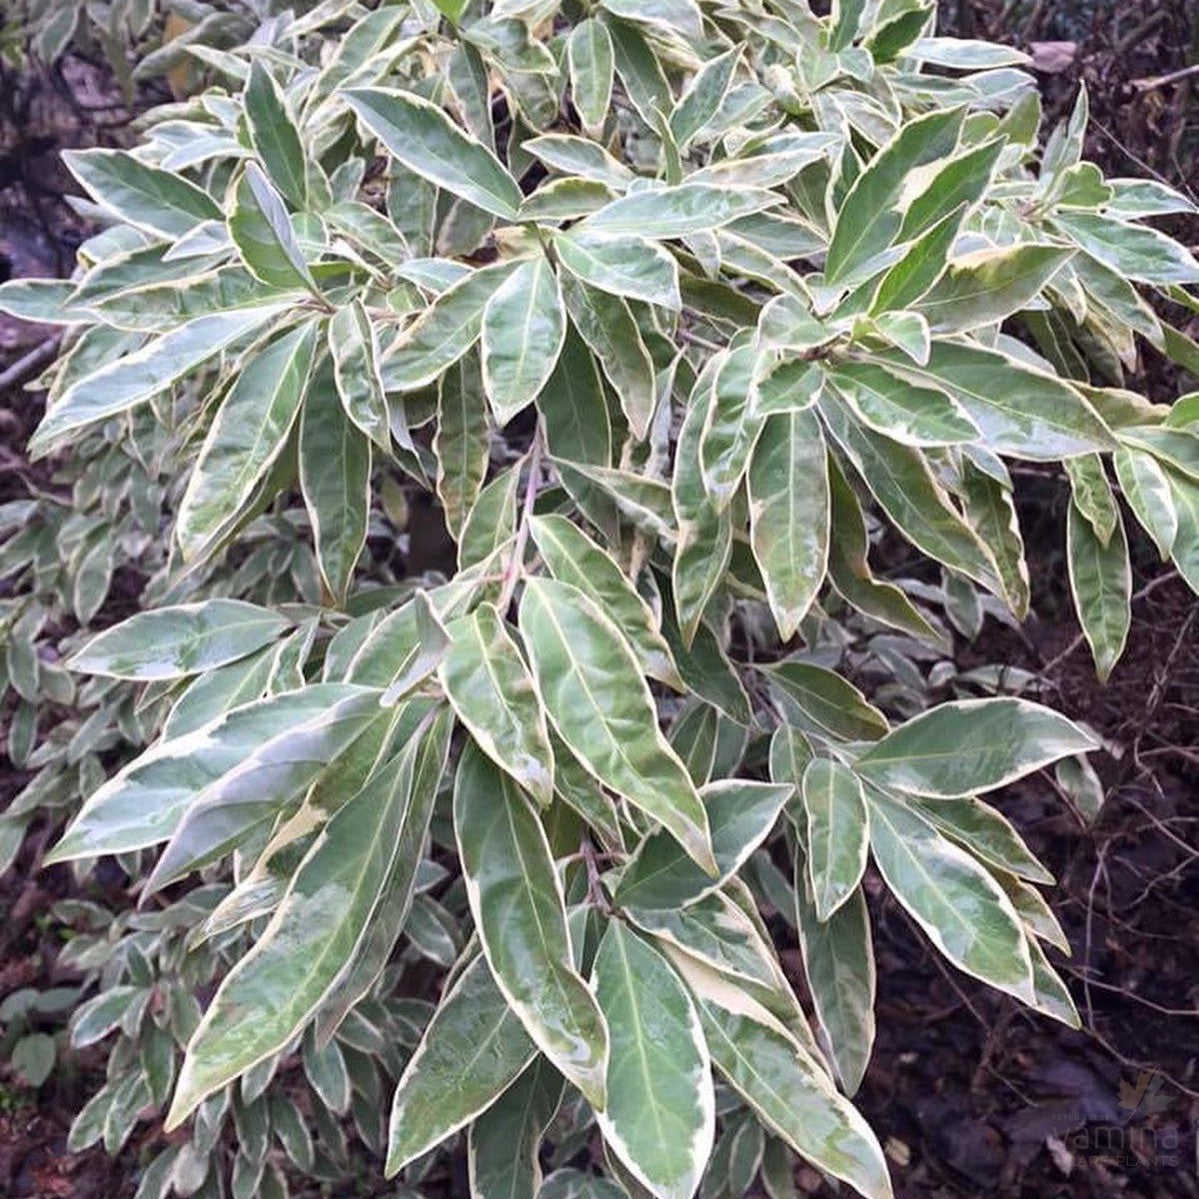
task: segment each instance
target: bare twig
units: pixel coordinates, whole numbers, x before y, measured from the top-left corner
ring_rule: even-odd
[[[1199,75],[1199,64],[1195,64],[1164,75],[1132,81],[1132,85],[1138,92],[1143,93],[1169,86],[1186,80]]]
[[[22,383],[33,375],[56,356],[61,334],[54,334],[40,343],[0,373],[0,393]]]

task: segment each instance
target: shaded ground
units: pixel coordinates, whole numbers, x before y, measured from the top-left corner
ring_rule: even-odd
[[[1022,495],[1038,617],[1019,635],[990,622],[976,644],[962,647],[962,664],[1003,662],[1045,671],[1055,688],[1049,702],[1096,728],[1113,752],[1097,760],[1109,797],[1098,819],[1087,828],[1045,775],[1010,791],[1000,803],[1060,879],[1052,902],[1075,950],[1070,960],[1057,959],[1083,1014],[1086,1032],[1073,1033],[946,969],[899,909],[875,891],[873,909],[879,966],[879,1045],[858,1102],[887,1146],[900,1199],[1056,1199],[1124,1195],[1142,1199],[1199,1196],[1196,1138],[1199,1121],[1199,637],[1199,609],[1185,585],[1156,571],[1148,546],[1137,548],[1140,586],[1129,650],[1107,687],[1097,685],[1065,596],[1061,551],[1066,489],[1051,479],[1033,479]],[[1196,58],[1197,0],[1156,0],[1134,3],[961,0],[944,4],[948,25],[964,33],[1034,44],[1073,42],[1038,56],[1061,69],[1041,76],[1049,111],[1065,112],[1079,77],[1088,82],[1095,119],[1087,154],[1115,174],[1154,174],[1194,194],[1199,188],[1199,75],[1158,86],[1145,82],[1180,71]],[[5,74],[0,87],[0,276],[59,273],[69,264],[78,227],[60,199],[62,180],[55,153],[64,144],[119,141],[126,116],[96,91],[87,63],[73,63],[63,81],[82,86],[92,112],[65,98],[56,80],[29,96]],[[97,1149],[75,1157],[64,1152],[70,1117],[97,1085],[104,1057],[96,1052],[31,1093],[0,1065],[0,1195],[86,1199],[133,1194],[139,1153],[136,1143],[114,1162]],[[33,873],[41,847],[35,834],[15,869],[0,879],[0,998],[21,986],[61,986],[50,906],[72,889],[67,869]],[[28,480],[19,452],[31,424],[30,397],[10,389],[0,401],[0,499],[21,493]],[[47,330],[0,323],[0,373],[44,343]],[[1144,380],[1158,399],[1171,399],[1182,386],[1170,367],[1150,359]],[[800,1188],[826,1195],[818,1176],[803,1172]],[[1199,226],[1173,229],[1193,246],[1199,244]],[[0,777],[0,800],[20,780]]]

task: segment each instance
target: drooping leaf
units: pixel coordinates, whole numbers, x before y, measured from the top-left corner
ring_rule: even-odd
[[[563,1079],[545,1057],[539,1056],[493,1105],[474,1120],[470,1130],[467,1156],[472,1195],[482,1199],[536,1199],[541,1190],[542,1176],[539,1152],[542,1138],[562,1099]]]
[[[530,522],[531,535],[551,574],[557,579],[575,587],[595,601],[616,623],[636,653],[646,674],[671,686],[680,686],[679,673],[672,660],[669,648],[648,605],[610,557],[578,527],[561,515],[534,516]]]
[[[378,365],[379,352],[372,322],[361,303],[355,301],[338,309],[328,324],[328,344],[338,396],[347,416],[358,429],[386,454],[391,451],[391,438],[389,412]]]
[[[801,789],[807,829],[807,862],[817,920],[827,921],[857,888],[865,869],[868,843],[868,819],[861,783],[847,767],[832,759],[813,759],[804,771]]]
[[[825,921],[819,920],[810,893],[810,881],[803,853],[796,856],[795,883],[795,913],[805,971],[816,1014],[827,1035],[828,1052],[846,1093],[852,1096],[863,1080],[872,1052],[876,1032],[875,1015],[876,970],[867,905],[860,887]]]
[[[656,710],[631,647],[615,625],[583,593],[565,583],[540,578],[528,580],[519,613],[520,626],[544,707],[563,741],[598,780],[662,823],[703,869],[716,871],[705,809],[688,776],[659,729]]]
[[[498,426],[504,426],[522,409],[536,399],[549,380],[562,349],[566,325],[566,314],[556,275],[547,258],[543,256],[519,264],[492,295],[485,306],[481,326],[481,358],[484,387]]]
[[[283,450],[307,386],[316,346],[316,324],[308,323],[264,347],[249,360],[219,408],[204,443],[180,505],[176,523],[176,535],[185,558],[195,558],[231,522],[249,501],[254,489]]]
[[[739,869],[756,848],[768,836],[791,793],[791,787],[730,778],[710,783],[699,790],[706,812],[718,873],[710,876],[692,860],[673,837],[662,829],[646,837],[621,876],[614,898],[618,904],[644,909],[671,909],[703,898]]]
[[[657,399],[654,364],[628,304],[620,298],[588,287],[566,276],[563,281],[563,294],[572,324],[591,350],[602,370],[615,390],[634,437],[641,441],[646,437]]]
[[[1132,574],[1123,522],[1117,510],[1114,530],[1106,546],[1082,514],[1075,502],[1070,504],[1067,520],[1067,556],[1070,585],[1077,613],[1092,654],[1100,681],[1106,681],[1123,652],[1131,625]]]
[[[827,563],[830,514],[826,450],[818,419],[807,410],[773,415],[765,422],[751,458],[748,474],[751,542],[781,638],[786,642],[794,635],[823,583]]]
[[[285,897],[259,941],[226,978],[190,1042],[166,1126],[175,1128],[207,1095],[283,1047],[300,1031],[353,955],[382,892],[409,804],[415,744],[388,764],[332,818],[300,866]]]
[[[850,1184],[867,1199],[889,1199],[892,1193],[882,1149],[860,1114],[838,1094],[827,1076],[804,1049],[779,1026],[764,1022],[701,999],[700,1014],[713,1063],[768,1129],[784,1139],[798,1154],[825,1172]]]
[[[963,850],[947,840],[907,806],[871,788],[867,790],[872,854],[888,887],[943,954],[960,969],[1027,1002],[1032,1002],[1032,967],[1025,936],[1010,900],[988,872]]]
[[[484,958],[479,954],[459,974],[430,1021],[397,1086],[391,1110],[385,1173],[389,1178],[485,1111],[527,1067],[538,1051],[500,991]]]
[[[439,668],[439,677],[447,697],[481,749],[545,807],[553,798],[554,760],[543,712],[521,654],[493,606],[484,603],[471,614],[451,624],[452,646]]]
[[[320,571],[331,594],[340,599],[346,594],[366,538],[369,515],[369,489],[371,466],[371,442],[351,421],[341,401],[331,359],[326,359],[313,375],[304,401],[299,442],[299,468],[301,488],[312,528]]]
[[[502,992],[534,1042],[598,1109],[604,1108],[609,1037],[605,1019],[587,985],[575,971],[562,891],[544,830],[524,795],[477,750],[467,749],[459,764],[454,793],[454,824],[468,897],[489,965]]]
[[[485,400],[477,361],[472,355],[450,367],[442,377],[439,390],[437,430],[434,437],[433,448],[437,463],[437,493],[442,505],[447,527],[454,538],[460,537],[465,518],[472,508],[485,479],[489,454],[488,425]]]
[[[707,1048],[692,1000],[670,965],[640,937],[617,920],[611,920],[595,957],[594,980],[596,995],[613,1035],[607,1074],[607,1106],[598,1118],[605,1142],[634,1175],[657,1199],[691,1199],[711,1152],[715,1126],[715,1106]]]

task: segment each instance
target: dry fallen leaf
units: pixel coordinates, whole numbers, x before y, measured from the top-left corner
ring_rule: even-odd
[[[1077,43],[1070,41],[1047,41],[1031,43],[1030,50],[1034,69],[1043,73],[1059,73],[1068,69],[1074,62],[1077,52]]]

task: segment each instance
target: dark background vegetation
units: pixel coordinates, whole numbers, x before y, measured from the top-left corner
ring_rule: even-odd
[[[1168,1199],[1199,1195],[1199,716],[1199,606],[1181,581],[1160,569],[1148,544],[1133,545],[1139,582],[1129,649],[1106,688],[1098,685],[1070,610],[1062,546],[1068,490],[1062,477],[1029,470],[1018,491],[1034,586],[1034,617],[1019,635],[990,621],[976,642],[959,646],[962,664],[1006,662],[1046,674],[1050,702],[1099,730],[1112,750],[1096,759],[1109,795],[1099,818],[1087,828],[1045,775],[1011,790],[1002,804],[1060,880],[1050,899],[1075,949],[1065,968],[1086,1029],[1074,1034],[947,970],[894,903],[873,897],[880,981],[879,1042],[859,1103],[888,1150],[900,1199],[971,1196]],[[1199,75],[1184,72],[1199,61],[1199,0],[943,0],[942,31],[1018,43],[1034,55],[1050,120],[1066,112],[1082,79],[1090,90],[1093,121],[1086,154],[1112,175],[1154,175],[1199,201]],[[73,54],[52,70],[0,58],[0,278],[67,273],[83,229],[60,197],[69,185],[57,156],[64,146],[124,143],[138,111],[168,96],[164,86],[124,97],[105,63]],[[145,1125],[116,1162],[96,1150],[72,1158],[62,1148],[71,1117],[96,1084],[103,1059],[89,1050],[33,1093],[0,1062],[0,1195],[77,1198],[131,1196],[144,1152],[159,1134]],[[37,871],[45,839],[35,826],[16,866],[0,882],[0,998],[18,987],[62,985],[59,939],[47,909],[74,888],[67,868]],[[24,462],[23,443],[39,415],[40,399],[21,387],[54,352],[51,331],[0,319],[0,501],[54,485],[43,469]],[[1161,403],[1199,386],[1147,352],[1138,384]],[[0,761],[0,806],[25,780]],[[116,620],[139,590],[139,579],[113,590]],[[1176,221],[1170,232],[1199,247],[1199,220]],[[801,1191],[827,1195],[819,1175],[800,1172]],[[363,1194],[379,1176],[378,1163],[364,1163]],[[1128,1107],[1137,1091],[1151,1095],[1136,1111]],[[780,945],[794,944],[780,923]]]

